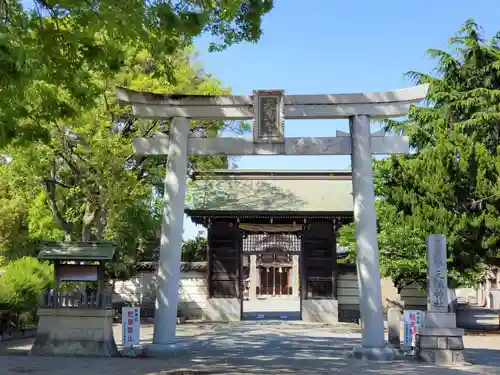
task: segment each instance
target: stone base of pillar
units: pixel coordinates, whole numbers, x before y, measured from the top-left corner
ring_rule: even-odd
[[[188,347],[185,343],[173,343],[171,344],[149,344],[145,346],[143,352],[143,356],[154,358],[169,358],[173,356],[176,356],[179,352],[186,351]]]
[[[88,308],[41,308],[37,310],[39,316],[36,338],[30,352],[31,355],[50,356],[58,355],[71,356],[86,356],[95,357],[99,356],[110,357],[118,355],[117,346],[113,334],[113,317],[114,311],[110,309]]]
[[[357,347],[351,352],[350,356],[357,359],[367,360],[388,361],[392,361],[396,359],[397,351],[393,348],[388,346],[383,348],[371,348]]]
[[[434,364],[460,364],[465,362],[464,353],[464,346],[463,342],[464,330],[459,328],[429,328],[417,328],[415,341],[415,357],[423,361]]]
[[[427,311],[425,314],[425,322],[424,326],[427,328],[456,328],[456,314],[451,312],[441,312]]]

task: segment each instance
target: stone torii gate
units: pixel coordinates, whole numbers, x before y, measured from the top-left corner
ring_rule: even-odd
[[[405,116],[411,103],[421,102],[427,94],[428,85],[422,85],[393,91],[353,94],[297,95],[285,95],[283,90],[255,90],[252,96],[223,96],[177,95],[145,93],[117,87],[117,98],[120,103],[132,106],[133,114],[139,118],[160,119],[173,119],[169,134],[158,134],[150,138],[132,139],[135,153],[143,155],[167,155],[167,162],[165,180],[164,211],[158,272],[158,283],[154,329],[153,350],[169,350],[175,342],[176,320],[180,266],[188,155],[351,155],[356,248],[362,326],[362,347],[355,350],[354,356],[369,358],[391,358],[395,354],[385,346],[380,274],[372,164],[372,155],[403,154],[409,152],[409,139],[402,136],[387,136],[379,132],[370,134],[370,118],[385,118]],[[284,119],[334,119],[349,118],[350,134],[338,131],[335,137],[304,138],[284,138]],[[190,120],[254,120],[253,138],[205,138],[201,133],[190,133]]]

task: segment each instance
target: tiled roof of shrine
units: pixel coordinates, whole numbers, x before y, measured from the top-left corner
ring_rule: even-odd
[[[267,212],[284,213],[327,213],[352,214],[353,206],[351,171],[261,171],[239,170],[219,170],[215,171],[197,173],[188,186],[186,202],[186,211],[188,215],[204,212],[254,212],[263,213]]]

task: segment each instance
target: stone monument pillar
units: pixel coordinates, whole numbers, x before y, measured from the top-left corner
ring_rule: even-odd
[[[446,238],[442,235],[433,234],[428,237],[427,242],[428,284],[427,288],[428,300],[424,327],[417,328],[416,335],[416,343],[415,354],[417,358],[432,363],[440,364],[464,362],[463,347],[463,340],[464,330],[456,327],[456,316],[454,312],[449,312],[448,303]]]
[[[256,299],[257,298],[257,294],[256,290],[257,286],[257,255],[255,254],[251,254],[250,256],[249,269],[249,300],[251,301]]]

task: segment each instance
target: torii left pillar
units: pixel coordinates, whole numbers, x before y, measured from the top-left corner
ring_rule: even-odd
[[[165,352],[177,347],[175,342],[180,279],[180,270],[183,224],[186,189],[188,154],[188,142],[190,130],[190,120],[186,118],[173,118],[169,134],[169,142],[164,183],[163,218],[161,233],[159,261],[158,263],[156,300],[154,326],[153,344],[147,347],[148,354]]]

